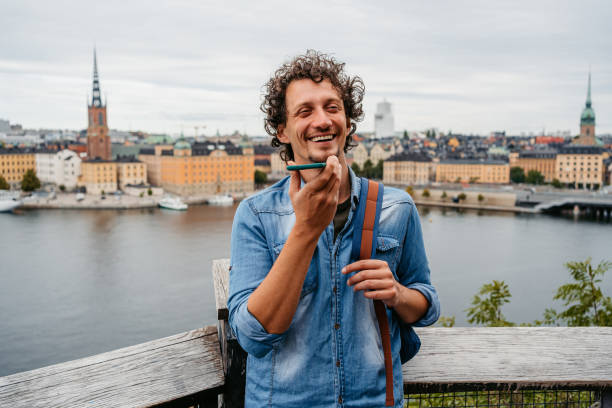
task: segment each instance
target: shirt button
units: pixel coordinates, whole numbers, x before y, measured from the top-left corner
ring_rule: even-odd
[[[342,396],[339,396],[338,399],[338,403],[342,404]]]
[[[334,327],[337,331],[340,327],[340,324],[338,323],[337,322],[334,326]]]
[[[337,293],[337,288],[335,285],[333,288],[333,292],[336,293]]]
[[[336,362],[336,366],[339,367],[340,365],[340,360],[337,360]]]

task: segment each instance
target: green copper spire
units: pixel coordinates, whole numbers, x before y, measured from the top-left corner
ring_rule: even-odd
[[[591,74],[589,70],[588,83],[588,87],[586,103],[581,115],[581,125],[595,125],[595,114],[592,108],[591,95]]]
[[[591,74],[589,70],[588,83],[588,89],[586,103],[586,107],[591,107]]]

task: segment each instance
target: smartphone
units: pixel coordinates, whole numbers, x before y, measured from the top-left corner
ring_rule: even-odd
[[[321,163],[313,163],[301,165],[293,165],[287,166],[287,170],[290,171],[302,170],[320,168],[324,168],[326,165],[325,161]]]

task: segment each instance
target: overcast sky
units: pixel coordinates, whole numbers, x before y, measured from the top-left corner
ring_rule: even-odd
[[[74,1],[28,1],[0,0],[0,117],[28,128],[57,128],[80,129],[86,127],[86,97],[91,94],[93,48],[96,43],[102,94],[108,97],[108,118],[111,129],[193,134],[197,125],[200,133],[244,131],[252,135],[263,135],[263,117],[259,110],[262,86],[279,64],[309,48],[327,52],[346,62],[349,74],[362,76],[366,86],[365,117],[358,130],[373,130],[376,104],[385,98],[392,103],[396,130],[420,130],[435,126],[441,130],[485,135],[494,130],[505,130],[511,134],[563,130],[579,133],[579,115],[585,103],[589,65],[592,72],[592,97],[599,134],[612,132],[612,2],[607,1],[324,1],[312,0],[294,5],[289,1]]]

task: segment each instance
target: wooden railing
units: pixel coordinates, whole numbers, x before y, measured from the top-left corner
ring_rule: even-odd
[[[119,350],[0,378],[0,407],[150,407],[155,406],[198,407],[217,407],[219,403],[229,408],[243,406],[246,356],[231,334],[227,321],[228,260],[215,260],[212,267],[219,322],[217,328],[211,326]],[[417,330],[423,344],[417,356],[402,367],[406,393],[441,392],[473,390],[512,390],[529,388],[598,390],[598,404],[603,408],[612,408],[612,328],[550,328],[514,327],[510,328],[421,328]]]

